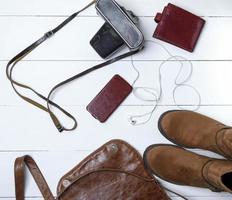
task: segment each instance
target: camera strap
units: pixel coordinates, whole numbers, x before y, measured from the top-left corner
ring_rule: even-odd
[[[102,68],[115,62],[137,53],[141,50],[137,50],[135,51],[131,50],[128,52],[106,61],[102,63],[96,65],[74,76],[69,78],[54,86],[47,97],[37,91],[31,87],[25,84],[19,82],[13,79],[12,74],[13,74],[13,70],[18,62],[20,61],[45,41],[48,39],[61,29],[70,22],[78,15],[96,2],[96,0],[92,0],[89,4],[79,11],[73,14],[60,24],[58,26],[44,34],[41,38],[36,41],[19,53],[9,61],[6,67],[6,74],[14,90],[22,99],[40,109],[48,113],[59,132],[66,131],[71,131],[77,128],[77,121],[74,116],[67,111],[63,108],[51,100],[50,99],[53,92],[60,87],[77,79],[85,75],[98,69]],[[51,110],[51,106],[55,107],[64,114],[68,117],[73,120],[74,124],[71,128],[67,128],[62,125],[59,120],[55,113]],[[24,95],[18,91],[17,87],[29,90],[46,102],[46,105],[42,105],[42,104]]]

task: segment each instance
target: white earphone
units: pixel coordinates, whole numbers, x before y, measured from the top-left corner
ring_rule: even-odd
[[[176,97],[176,93],[178,89],[182,87],[186,87],[191,90],[196,94],[198,98],[198,102],[194,105],[195,107],[192,111],[194,111],[198,110],[201,104],[201,96],[198,90],[194,87],[186,83],[190,80],[193,72],[193,65],[191,61],[181,56],[174,56],[168,51],[166,47],[161,44],[151,40],[147,40],[144,42],[148,43],[152,43],[161,46],[169,56],[169,58],[161,62],[159,66],[159,73],[158,77],[159,87],[158,89],[149,87],[135,87],[135,85],[138,80],[140,76],[140,72],[139,71],[135,66],[133,58],[133,56],[131,56],[131,63],[133,68],[137,75],[135,79],[132,84],[133,88],[133,95],[137,98],[143,101],[148,102],[154,102],[155,104],[152,110],[146,113],[138,115],[130,115],[128,119],[131,125],[136,126],[145,124],[150,121],[151,118],[158,105],[162,99],[163,92],[162,83],[162,74],[161,70],[165,64],[169,61],[174,60],[178,61],[180,64],[180,68],[175,79],[175,86],[172,92],[173,100],[175,104],[179,109],[183,109],[183,107],[177,103]],[[189,64],[190,69],[189,72],[184,79],[184,80],[178,83],[178,80],[184,67],[184,62]],[[153,97],[152,99],[146,98],[142,96],[139,94],[139,90],[143,90],[143,92],[147,93]],[[141,121],[138,119],[144,119],[142,118],[147,117],[147,119]]]

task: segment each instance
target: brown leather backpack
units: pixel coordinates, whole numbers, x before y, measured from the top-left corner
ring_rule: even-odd
[[[158,183],[156,179],[145,169],[142,158],[138,152],[131,146],[125,142],[120,140],[112,140],[101,147],[86,158],[60,179],[57,189],[57,198],[53,197],[50,189],[34,160],[29,156],[17,158],[15,162],[15,176],[16,196],[16,200],[24,200],[25,178],[25,166],[27,166],[42,194],[45,200],[126,200],[165,200],[169,199],[165,192]]]

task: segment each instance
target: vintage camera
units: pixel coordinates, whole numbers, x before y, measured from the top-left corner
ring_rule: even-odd
[[[120,6],[113,0],[98,0],[96,3],[96,9],[98,14],[106,21],[104,24],[91,40],[90,43],[95,50],[102,58],[106,59],[110,57],[125,45],[126,45],[132,50],[138,50],[142,48],[144,44],[144,38],[142,33],[138,27],[138,18],[130,11],[128,11],[124,8]]]

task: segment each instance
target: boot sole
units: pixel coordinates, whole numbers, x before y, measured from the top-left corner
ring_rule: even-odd
[[[186,146],[182,144],[178,143],[170,138],[168,136],[165,131],[164,131],[162,127],[161,122],[165,115],[172,112],[183,112],[187,110],[170,110],[172,111],[167,111],[163,113],[160,117],[158,121],[158,129],[163,136],[168,140],[172,142],[174,144],[179,146],[183,148],[196,149],[197,149],[196,147],[192,147]]]

